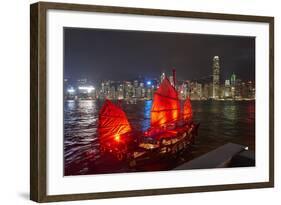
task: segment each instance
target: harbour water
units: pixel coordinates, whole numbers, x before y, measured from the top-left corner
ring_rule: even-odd
[[[180,163],[193,159],[214,149],[229,142],[233,142],[241,145],[248,146],[250,150],[255,150],[255,101],[192,101],[192,105],[193,109],[195,122],[200,122],[199,135],[196,139],[195,145],[190,153],[178,161],[164,166],[151,167],[151,171],[157,170],[167,170],[172,168]],[[130,171],[120,165],[111,165],[109,171],[101,171],[94,165],[96,161],[101,160],[99,154],[99,143],[97,133],[98,117],[98,113],[102,105],[103,101],[93,100],[69,100],[64,102],[64,175],[70,175],[93,174],[104,173],[125,172]],[[129,121],[134,129],[139,130],[146,130],[150,125],[150,110],[152,103],[151,101],[139,101],[135,104],[123,102],[122,107],[127,115]],[[144,171],[150,171],[149,169]]]

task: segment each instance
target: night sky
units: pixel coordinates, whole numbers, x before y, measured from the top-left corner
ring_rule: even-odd
[[[140,76],[148,78],[152,78],[159,77],[162,72],[170,75],[172,67],[176,68],[177,74],[177,78],[181,80],[195,80],[206,79],[212,75],[212,58],[216,55],[220,56],[221,74],[221,82],[229,78],[233,71],[241,80],[255,80],[255,37],[244,37],[217,35],[211,35],[189,34],[158,32],[132,31],[94,29],[64,28],[64,77],[74,81],[80,78],[86,78],[93,81],[96,84],[103,80],[132,80],[136,79]]]

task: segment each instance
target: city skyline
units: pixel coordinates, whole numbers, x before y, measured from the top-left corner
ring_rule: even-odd
[[[223,36],[213,35],[189,34],[131,31],[107,30],[89,29],[64,28],[64,76],[74,80],[83,78],[87,78],[98,85],[103,80],[111,80],[115,81],[132,80],[142,77],[154,78],[158,77],[158,74],[164,72],[168,74],[172,68],[176,68],[179,80],[199,80],[211,78],[213,73],[211,68],[212,66],[213,56],[220,56],[220,65],[221,69],[220,74],[221,84],[225,80],[230,78],[232,73],[236,73],[240,79],[255,81],[255,39],[251,37]]]
[[[234,73],[227,79],[225,79],[224,84],[220,83],[220,56],[214,56],[212,65],[213,77],[208,81],[204,83],[199,83],[198,81],[184,80],[180,81],[176,80],[176,69],[172,69],[172,75],[167,75],[164,73],[159,74],[158,78],[146,80],[145,79],[133,80],[113,81],[109,79],[101,82],[99,86],[94,87],[92,82],[91,82],[86,79],[79,79],[75,84],[71,84],[66,78],[64,81],[65,95],[65,99],[92,99],[131,100],[131,99],[138,100],[152,100],[154,93],[160,85],[162,81],[166,78],[177,91],[179,99],[184,100],[188,97],[192,100],[206,100],[210,99],[219,100],[255,100],[255,83],[251,81],[243,81],[237,77]]]

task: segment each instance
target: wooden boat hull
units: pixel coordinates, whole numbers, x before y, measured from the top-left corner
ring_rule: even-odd
[[[154,146],[146,141],[142,142],[150,137],[148,137],[143,135],[143,133],[132,133],[124,137],[125,140],[121,143],[116,144],[115,142],[104,144],[101,147],[101,158],[105,155],[109,155],[122,163],[126,162],[129,167],[133,168],[145,165],[146,164],[165,159],[170,159],[179,157],[181,154],[187,150],[191,150],[192,144],[194,144],[199,124],[194,124],[194,123],[189,126],[181,127],[161,133],[154,139]]]
[[[183,128],[177,135],[176,137],[171,135],[170,139],[165,136],[163,133],[164,137],[164,138],[160,139],[160,142],[159,147],[151,148],[151,149],[140,146],[137,150],[136,149],[128,159],[128,163],[130,167],[136,167],[141,166],[147,163],[164,159],[170,159],[179,157],[182,153],[188,150],[191,150],[192,146],[193,145],[195,141],[195,137],[197,136],[199,124],[192,124],[194,125],[191,129],[187,128]],[[165,139],[166,143],[162,143]],[[171,143],[168,142],[170,141]]]

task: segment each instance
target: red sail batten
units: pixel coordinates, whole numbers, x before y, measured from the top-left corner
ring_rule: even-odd
[[[99,121],[98,130],[99,138],[101,142],[114,139],[119,141],[121,137],[119,136],[121,135],[132,131],[132,129],[130,125],[126,115],[122,109],[118,106],[113,103],[109,100],[106,100],[101,109],[99,115]]]
[[[180,116],[180,105],[178,97],[178,94],[174,87],[173,87],[167,78],[165,78],[162,82],[157,90],[154,94],[153,101],[153,103],[151,111],[151,127],[159,127],[163,126],[168,123],[174,122],[179,120]]]

